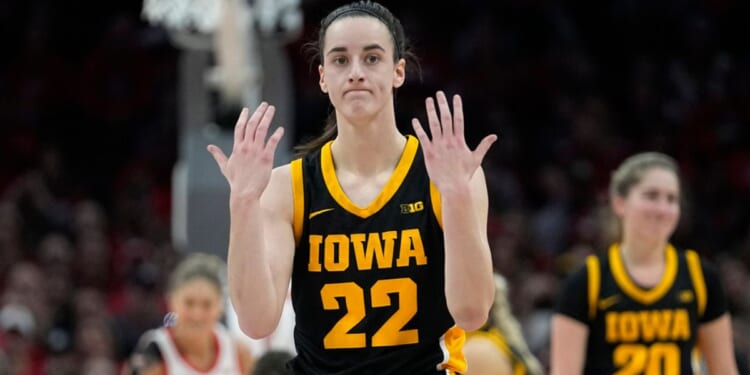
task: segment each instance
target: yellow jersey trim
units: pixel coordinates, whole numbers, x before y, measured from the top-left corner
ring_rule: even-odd
[[[437,365],[437,370],[446,370],[450,373],[453,372],[462,373],[466,371],[467,366],[466,359],[463,353],[463,349],[466,339],[466,331],[457,326],[453,326],[444,333],[440,340],[440,346],[443,351],[444,358],[443,362]]]
[[[360,207],[353,203],[346,195],[340,185],[335,171],[335,167],[331,151],[331,141],[327,143],[322,147],[321,154],[321,165],[323,178],[329,192],[335,201],[343,208],[352,214],[362,218],[367,218],[380,210],[393,197],[405,178],[411,166],[418,149],[418,142],[416,138],[412,136],[408,136],[406,145],[403,151],[400,159],[393,173],[381,192],[367,207]]]
[[[303,225],[304,213],[304,190],[302,166],[302,159],[296,159],[290,163],[290,170],[292,186],[293,200],[293,229],[295,241],[295,244],[299,244],[301,238]]]
[[[697,253],[693,250],[687,250],[685,253],[689,272],[695,291],[699,315],[703,316],[706,307],[707,297],[706,285],[699,257]]]
[[[441,228],[443,228],[442,220],[442,216],[441,195],[435,184],[430,181],[430,194],[432,205],[433,212],[438,223]]]
[[[630,277],[624,265],[619,248],[619,244],[616,243],[611,245],[609,252],[609,260],[613,276],[616,282],[627,295],[640,303],[648,305],[655,303],[667,293],[673,284],[677,274],[678,263],[676,250],[671,244],[667,244],[665,251],[665,269],[661,280],[656,286],[650,289],[646,290],[637,285]]]
[[[586,257],[587,277],[588,304],[589,310],[589,319],[593,320],[596,316],[598,304],[597,304],[600,291],[601,280],[599,260],[596,256],[590,255]]]

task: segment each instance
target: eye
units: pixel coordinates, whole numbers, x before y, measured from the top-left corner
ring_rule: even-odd
[[[368,55],[365,59],[366,63],[370,64],[374,64],[380,61],[380,57],[378,55],[372,54],[373,55]]]
[[[658,199],[659,194],[657,191],[651,190],[649,190],[644,193],[646,199],[651,200],[653,201]]]
[[[675,194],[668,194],[667,197],[667,201],[670,203],[676,203],[679,201],[679,197]]]
[[[335,56],[332,60],[334,64],[339,65],[343,65],[347,63],[348,61],[348,59],[344,56]]]

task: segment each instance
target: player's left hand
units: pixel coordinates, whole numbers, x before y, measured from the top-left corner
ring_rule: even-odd
[[[426,109],[429,126],[432,138],[428,137],[418,119],[414,118],[412,122],[415,132],[422,145],[428,176],[442,194],[467,186],[477,168],[478,168],[490,147],[498,138],[496,134],[491,134],[482,139],[476,149],[472,151],[466,143],[464,135],[464,118],[461,98],[458,94],[453,96],[453,113],[451,113],[447,98],[441,90],[436,93],[437,104],[439,108],[439,116],[432,96],[426,99]]]

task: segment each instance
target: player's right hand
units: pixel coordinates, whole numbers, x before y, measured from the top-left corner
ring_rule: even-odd
[[[211,153],[229,184],[231,193],[234,197],[259,199],[269,182],[276,148],[284,132],[283,128],[279,127],[266,142],[266,136],[275,112],[275,107],[263,101],[250,117],[248,108],[243,108],[236,124],[234,134],[234,142],[231,155],[227,157],[221,149],[215,145],[208,145],[207,149]]]

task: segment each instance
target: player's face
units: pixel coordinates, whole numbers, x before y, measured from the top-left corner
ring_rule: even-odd
[[[393,58],[394,54],[393,43],[389,30],[382,22],[372,17],[346,17],[333,22],[326,31],[323,50],[321,51],[323,64],[319,68],[321,90],[329,95],[330,100],[339,114],[351,119],[372,117],[393,104],[392,93],[394,88],[400,87],[404,81],[404,71],[405,63],[403,59],[394,64]]]
[[[646,171],[643,175],[641,181],[632,187],[624,199],[616,199],[615,210],[622,220],[625,234],[630,233],[648,240],[667,241],[675,229],[678,222],[680,213],[679,194],[679,183],[677,177],[673,172],[663,168],[653,168]]]
[[[215,285],[206,279],[200,278],[195,278],[188,281],[174,291],[170,297],[169,302],[171,310],[177,314],[177,321],[176,326],[180,329],[184,329],[195,332],[206,332],[212,330],[222,313],[222,305],[221,296]]]

